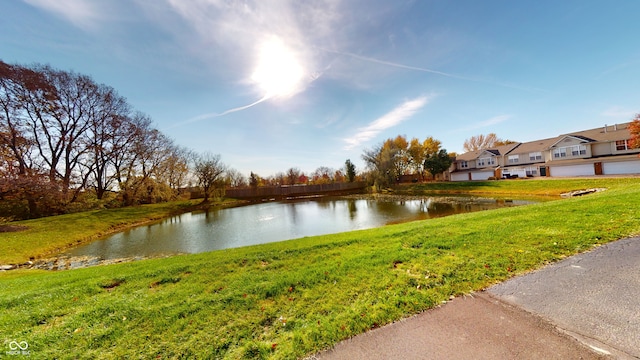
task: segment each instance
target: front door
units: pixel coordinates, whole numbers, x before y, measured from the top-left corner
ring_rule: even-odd
[[[594,166],[595,175],[603,175],[603,170],[602,163],[600,162],[596,162],[595,161]]]

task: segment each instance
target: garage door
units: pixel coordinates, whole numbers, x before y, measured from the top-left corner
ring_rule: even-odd
[[[465,173],[452,173],[451,176],[451,181],[468,181],[469,179],[469,173]]]
[[[488,172],[476,172],[472,173],[472,180],[488,180],[489,177],[493,177],[494,176],[494,172],[492,171]]]
[[[603,173],[608,175],[621,174],[640,174],[640,160],[633,160],[631,161],[623,162],[607,163],[603,163]]]
[[[558,166],[550,166],[550,173],[551,177],[561,177],[584,176],[591,176],[595,175],[594,164],[584,164],[580,165]]]

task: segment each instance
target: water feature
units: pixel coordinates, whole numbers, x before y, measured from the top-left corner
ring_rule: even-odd
[[[392,196],[374,199],[369,197],[325,198],[278,202],[269,202],[239,207],[182,214],[151,225],[138,227],[70,250],[62,255],[72,257],[85,256],[113,259],[133,257],[151,257],[182,253],[196,253],[318,235],[377,227],[389,224],[440,217],[459,213],[494,209],[502,207],[531,204],[536,201],[522,200],[501,200],[473,197],[398,197]]]

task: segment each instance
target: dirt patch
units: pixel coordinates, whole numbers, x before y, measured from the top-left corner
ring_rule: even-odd
[[[27,230],[28,228],[27,226],[15,225],[0,225],[0,233],[9,232],[17,232]]]

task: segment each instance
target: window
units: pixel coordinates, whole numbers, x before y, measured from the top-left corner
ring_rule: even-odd
[[[466,161],[460,161],[460,168],[468,168],[468,162]]]
[[[542,153],[540,152],[531,152],[533,153],[529,153],[529,157],[530,161],[537,161],[542,160]]]
[[[630,148],[629,144],[629,140],[619,140],[617,141],[616,142],[616,150],[618,151],[622,151],[629,150]]]
[[[572,146],[570,147],[572,155],[573,156],[586,155],[586,146],[582,145],[575,145],[577,146]]]
[[[485,166],[494,165],[495,163],[495,158],[493,157],[489,157],[485,158],[479,158],[477,161],[477,165],[480,166]]]
[[[587,149],[585,145],[576,145],[572,146],[569,146],[565,147],[557,148],[553,150],[553,157],[556,158],[562,158],[567,157],[567,154],[571,153],[571,156],[575,156],[586,155],[587,151],[585,150]]]
[[[560,158],[565,157],[567,156],[566,151],[566,147],[562,147],[564,148],[557,148],[553,150],[553,154],[554,158]]]
[[[515,164],[519,162],[519,155],[510,155],[508,158],[508,163],[511,164]]]

